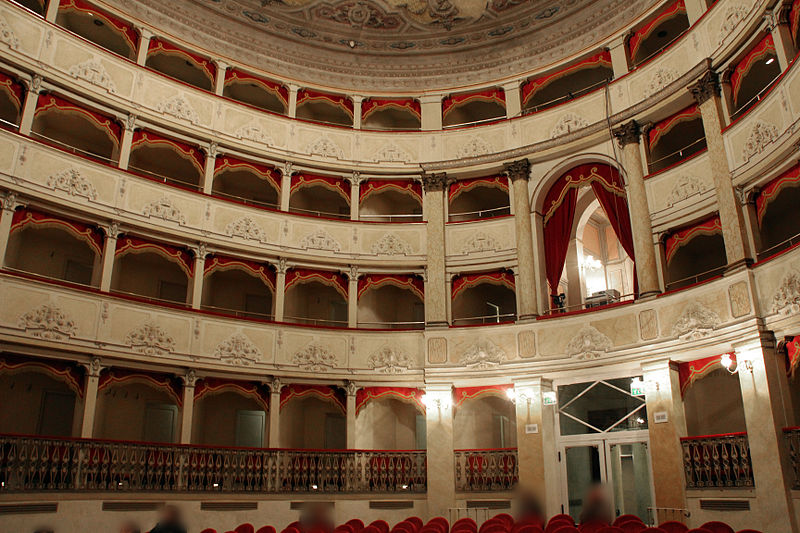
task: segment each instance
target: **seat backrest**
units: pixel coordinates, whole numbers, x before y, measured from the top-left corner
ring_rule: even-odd
[[[270,525],[265,525],[260,528],[255,532],[258,533],[276,533],[276,528]]]
[[[217,531],[215,529],[211,528],[207,528],[203,530],[202,529],[201,533],[217,533]]]
[[[647,527],[643,523],[635,521],[628,521],[618,525],[625,533],[639,533]]]
[[[573,525],[567,525],[555,530],[554,533],[580,533],[578,529]]]
[[[762,533],[761,531],[750,529],[745,529],[737,532],[738,533]]]
[[[616,518],[613,524],[617,526],[630,521],[635,521],[641,523],[643,522],[638,516],[630,514],[623,514]]]
[[[668,521],[663,523],[658,527],[666,533],[685,533],[688,531],[688,527],[684,524],[680,522],[676,521]]]
[[[374,520],[368,527],[372,526],[373,527],[374,527],[380,531],[380,533],[389,533],[389,526],[387,522],[383,520]]]
[[[423,526],[423,522],[421,518],[414,516],[412,517],[408,517],[405,521],[413,525],[415,529],[415,531],[417,531]]]
[[[597,533],[601,530],[608,526],[609,524],[598,521],[589,521],[578,526],[578,530],[582,533]]]
[[[477,530],[477,524],[472,518],[466,517],[457,520],[451,527],[451,533],[462,531],[475,533]]]
[[[364,529],[364,523],[359,519],[352,519],[348,521],[347,520],[346,525],[350,526],[353,531],[353,533],[358,533],[362,530]]]
[[[253,525],[248,523],[243,523],[245,524],[241,524],[234,529],[235,533],[255,533],[255,529]]]
[[[398,523],[391,529],[391,533],[415,533],[416,530],[414,525],[407,521],[403,521]]]
[[[701,527],[702,528],[695,528],[688,531],[687,533],[713,533],[709,530]]]
[[[433,526],[438,527],[445,533],[449,532],[449,523],[447,519],[443,517],[439,516],[430,519],[425,526]]]
[[[557,514],[550,518],[548,522],[548,524],[553,521],[566,521],[574,525],[574,520],[571,515],[565,514]]]
[[[554,533],[558,530],[567,526],[573,526],[575,525],[565,519],[557,520],[551,519],[548,523],[545,529],[545,533]]]
[[[716,521],[711,521],[702,525],[701,528],[707,529],[713,533],[735,533],[732,527],[722,522]]]
[[[512,516],[506,513],[501,513],[494,516],[493,519],[500,522],[505,525],[507,530],[510,530],[514,523],[514,520]]]
[[[642,530],[642,533],[664,533],[664,530],[659,527],[647,527],[646,529]]]
[[[605,527],[598,532],[600,533],[624,533],[623,530],[616,526],[607,526]]]
[[[531,524],[523,524],[517,529],[515,533],[544,533],[544,532],[541,526],[537,524],[529,523]]]

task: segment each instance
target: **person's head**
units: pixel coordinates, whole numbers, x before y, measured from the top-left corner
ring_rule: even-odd
[[[34,533],[54,533],[54,532],[53,528],[47,526],[43,526],[41,527],[37,527],[34,531]]]
[[[121,526],[118,533],[141,533],[140,527],[135,522],[131,521],[125,521]]]
[[[180,510],[177,506],[173,505],[165,505],[161,511],[161,522],[168,524],[179,524],[181,521],[181,514]]]

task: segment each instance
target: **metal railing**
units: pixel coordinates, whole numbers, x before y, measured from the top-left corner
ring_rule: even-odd
[[[503,314],[497,314],[480,316],[453,318],[452,321],[452,325],[466,325],[489,324],[497,324],[511,322],[516,320],[516,313],[507,313]]]
[[[657,172],[690,157],[706,148],[706,138],[704,136],[676,150],[657,159],[648,162],[648,173]],[[684,152],[691,152],[685,155]]]
[[[755,95],[731,112],[730,121],[733,122],[739,118],[758,102],[762,99],[766,92],[770,90],[774,84],[784,73],[780,72],[759,91]]]
[[[512,489],[517,484],[519,476],[518,467],[518,455],[517,448],[502,448],[498,449],[472,449],[454,450],[455,472],[455,487],[457,491],[468,492],[481,492]]]
[[[558,305],[554,302],[551,302],[551,308],[545,311],[544,315],[554,315],[589,309],[599,310],[609,306],[624,302],[631,302],[635,300],[637,294],[631,293],[613,297],[608,297],[605,301],[597,300],[593,302],[584,302],[579,304],[563,305]]]
[[[237,195],[222,192],[212,188],[212,196],[213,196],[225,199],[230,199],[242,204],[256,207],[265,208],[272,210],[277,210],[281,207],[278,202],[271,202],[261,201]]]
[[[729,434],[681,438],[681,442],[683,450],[686,489],[748,488],[755,487],[751,462],[748,437],[746,433],[733,433]]]
[[[61,140],[50,137],[42,133],[31,130],[30,135],[31,138],[45,141],[47,144],[54,145],[67,152],[83,157],[101,161],[111,165],[117,165],[119,160],[112,158],[97,153],[76,147]]]
[[[0,435],[0,494],[52,491],[95,492],[186,492],[265,493],[306,492],[317,493],[365,493],[426,492],[426,451],[302,450],[215,447],[8,435]]]
[[[522,117],[523,116],[536,113],[559,104],[564,101],[574,100],[602,86],[609,84],[611,80],[607,78],[573,91],[570,91],[566,94],[538,104],[525,107],[521,112]]]
[[[793,479],[792,488],[795,490],[800,490],[800,427],[791,427],[789,428],[784,428],[784,435],[793,474]]]
[[[348,327],[348,320],[337,320],[306,317],[302,317],[284,316],[283,321],[289,323],[323,326]]]
[[[800,243],[800,234],[797,234],[779,243],[762,250],[757,253],[757,258],[759,261],[769,257],[779,252],[792,247]]]
[[[701,282],[715,277],[722,274],[728,266],[725,265],[690,276],[666,283],[665,286],[666,291],[674,290]]]
[[[263,320],[273,320],[275,316],[271,313],[262,313],[240,309],[236,309],[203,304],[200,308],[203,310],[226,315],[244,318],[249,318]]]
[[[360,214],[359,219],[364,221],[387,222],[423,222],[423,214]]]
[[[292,213],[299,213],[308,216],[312,216],[328,218],[350,219],[351,215],[349,211],[346,213],[339,213],[329,212],[318,210],[311,210],[290,206],[287,212]]]
[[[425,325],[425,321],[406,321],[382,322],[376,321],[364,322],[360,321],[356,324],[358,328],[369,329],[424,329]]]
[[[496,217],[510,214],[510,206],[502,206],[493,208],[468,212],[448,213],[448,222],[458,222],[488,218]]]

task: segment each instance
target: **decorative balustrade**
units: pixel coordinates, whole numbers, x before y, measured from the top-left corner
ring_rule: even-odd
[[[681,438],[683,450],[686,485],[688,489],[728,488],[749,488],[754,487],[754,482],[747,434],[743,433]]]
[[[793,473],[793,483],[792,488],[796,490],[800,490],[800,427],[792,427],[783,429]]]
[[[467,449],[454,451],[456,490],[464,492],[476,492],[512,489],[518,481],[518,454],[516,448],[502,448],[498,449]]]
[[[303,450],[214,447],[77,439],[0,435],[0,492],[83,491],[121,491],[125,492],[158,491],[252,493],[318,492],[323,493],[381,493],[426,491],[426,455],[425,451]]]

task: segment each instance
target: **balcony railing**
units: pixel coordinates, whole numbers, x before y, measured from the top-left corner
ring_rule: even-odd
[[[792,488],[795,490],[800,490],[800,427],[792,427],[783,429],[793,473],[793,483]]]
[[[304,450],[214,447],[9,435],[0,435],[0,493],[57,491],[94,492],[175,492],[272,493],[304,492],[317,493],[365,493],[426,492],[426,455],[425,451]]]
[[[687,489],[748,488],[754,487],[754,481],[750,455],[748,438],[746,433],[734,433],[730,434],[681,438],[683,450],[686,485]]]
[[[502,448],[498,449],[467,449],[454,451],[456,490],[464,492],[481,492],[512,489],[518,483],[518,453],[516,448]]]

